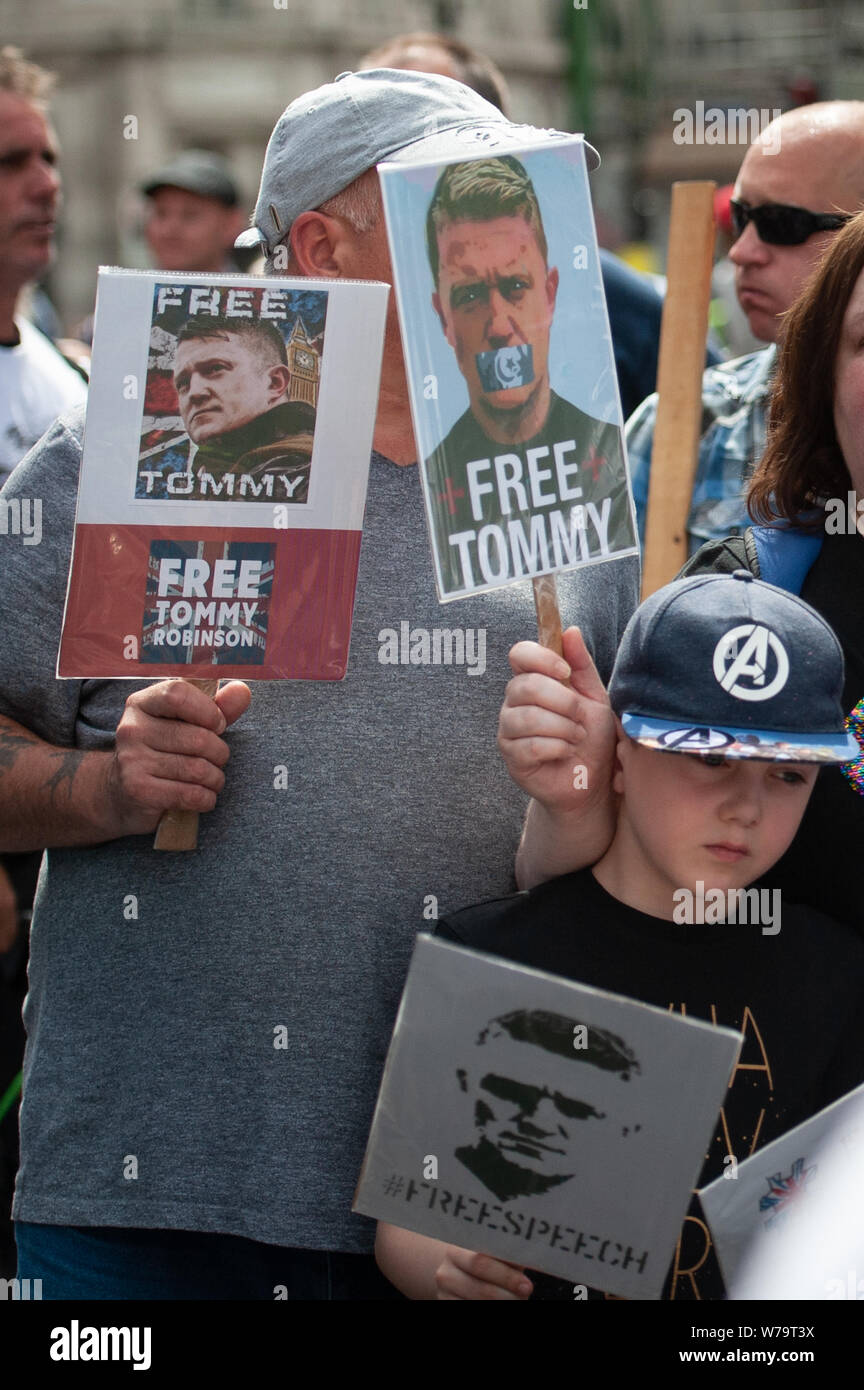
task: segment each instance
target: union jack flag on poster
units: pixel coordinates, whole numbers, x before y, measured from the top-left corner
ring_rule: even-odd
[[[698,1193],[710,1230],[727,1289],[732,1287],[746,1260],[756,1265],[762,1260],[775,1260],[776,1243],[789,1222],[797,1220],[799,1212],[811,1213],[813,1201],[830,1189],[835,1179],[835,1163],[831,1155],[831,1145],[845,1143],[859,1133],[864,1086],[858,1087],[738,1164],[731,1182],[727,1171]]]
[[[772,1213],[763,1224],[767,1227],[773,1225],[783,1216],[791,1203],[801,1195],[817,1170],[817,1165],[813,1164],[805,1169],[805,1158],[798,1158],[792,1165],[790,1172],[784,1175],[779,1172],[767,1178],[768,1192],[761,1197],[759,1203],[759,1211]]]
[[[145,609],[141,660],[191,665],[209,661],[214,666],[233,664],[239,651],[250,664],[264,664],[266,649],[269,611],[275,567],[275,544],[245,541],[156,540],[151,543],[147,577],[147,599],[153,606]],[[235,572],[244,561],[255,565],[255,598],[186,597],[186,560],[199,560],[198,572],[215,573],[219,562],[223,562],[223,571]],[[178,560],[182,564],[168,569],[168,578],[160,584],[163,560]]]

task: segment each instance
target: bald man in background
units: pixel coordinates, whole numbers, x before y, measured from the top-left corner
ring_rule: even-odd
[[[864,101],[832,101],[796,108],[771,122],[746,152],[734,189],[731,212],[737,237],[728,254],[735,267],[736,294],[754,335],[771,346],[707,370],[703,377],[703,415],[698,461],[688,521],[688,544],[691,555],[706,541],[740,533],[749,523],[745,503],[747,484],[764,447],[768,406],[784,316],[841,225],[864,204]],[[643,536],[657,404],[656,394],[644,401],[629,421],[626,434],[635,502]]]

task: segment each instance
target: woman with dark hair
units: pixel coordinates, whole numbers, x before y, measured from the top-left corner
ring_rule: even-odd
[[[741,536],[706,543],[681,571],[682,576],[747,568],[763,579],[796,592],[828,620],[841,642],[847,667],[843,699],[850,727],[862,745],[862,755],[855,762],[821,772],[799,832],[789,852],[771,872],[771,887],[780,887],[789,900],[802,901],[864,929],[864,911],[857,863],[864,837],[864,294],[864,216],[861,212],[839,234],[787,318],[772,399],[768,442],[748,491],[748,508],[756,523]]]

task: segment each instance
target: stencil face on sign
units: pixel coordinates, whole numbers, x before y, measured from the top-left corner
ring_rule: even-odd
[[[423,935],[416,945],[387,1061],[354,1209],[438,1239],[628,1297],[658,1298],[741,1038],[722,1026],[697,1022]],[[436,1179],[421,1177],[420,1159],[432,1153],[439,1159]]]
[[[474,1103],[475,1142],[455,1149],[455,1157],[500,1200],[540,1194],[571,1179],[578,1171],[578,1147],[582,1129],[585,1123],[615,1123],[607,1100],[601,1110],[592,1100],[591,1068],[618,1073],[624,1082],[640,1069],[633,1052],[618,1038],[602,1030],[587,1028],[586,1046],[574,1048],[575,1021],[550,1012],[519,1010],[491,1021],[476,1040],[482,1051],[470,1066],[457,1072],[460,1088]],[[536,1052],[538,1048],[567,1057],[582,1066],[574,1069],[573,1082],[567,1093],[537,1084]]]

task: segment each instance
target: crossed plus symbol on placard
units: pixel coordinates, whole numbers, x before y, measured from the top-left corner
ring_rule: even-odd
[[[456,510],[455,505],[455,499],[465,497],[464,489],[453,489],[452,480],[449,476],[446,480],[446,486],[445,491],[436,495],[439,500],[446,500],[448,504],[448,509],[451,516],[455,515]]]
[[[606,464],[607,460],[604,456],[598,456],[595,446],[592,446],[588,457],[584,462],[584,466],[592,470],[593,481],[596,482],[599,470]]]

